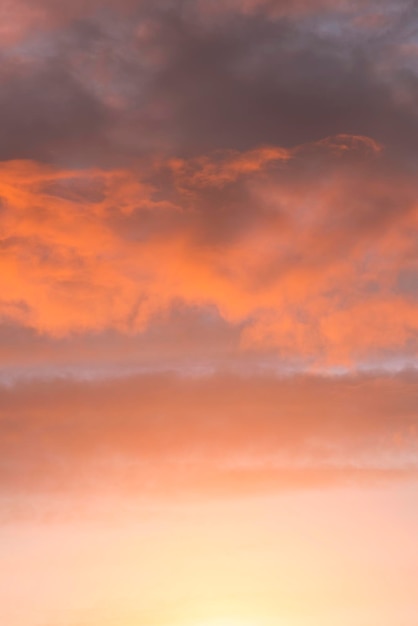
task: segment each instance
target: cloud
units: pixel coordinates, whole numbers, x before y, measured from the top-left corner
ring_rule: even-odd
[[[415,476],[418,427],[417,418],[416,371],[391,376],[374,374],[339,377],[294,376],[282,378],[268,375],[242,376],[227,373],[195,378],[166,375],[140,375],[116,380],[74,381],[67,379],[35,380],[1,388],[1,487],[4,493],[29,489],[34,493],[53,490],[63,491],[116,488],[126,492],[174,489],[206,489],[222,491],[224,486],[255,485],[271,488],[332,482]]]
[[[412,3],[404,2],[295,2],[179,2],[175,11],[164,2],[148,3],[91,0],[87,3],[25,2],[6,4],[8,31],[2,51],[0,114],[5,130],[0,155],[1,159],[34,159],[66,165],[120,167],[139,157],[154,158],[162,153],[175,157],[199,156],[219,149],[246,151],[268,144],[289,148],[338,134],[368,135],[397,152],[399,160],[415,154],[418,135],[414,42],[408,26],[414,16]]]
[[[412,284],[401,290],[402,277],[416,271],[413,249],[417,226],[415,179],[391,162],[391,158],[373,139],[343,135],[294,148],[262,147],[245,152],[225,151],[190,159],[162,159],[136,165],[136,169],[102,170],[65,170],[28,161],[1,163],[2,236],[0,309],[3,319],[55,336],[78,332],[114,330],[127,333],[144,332],[153,319],[179,306],[216,309],[227,324],[241,327],[242,346],[250,349],[272,347],[281,355],[344,364],[383,352],[412,355],[416,339],[416,299]]]

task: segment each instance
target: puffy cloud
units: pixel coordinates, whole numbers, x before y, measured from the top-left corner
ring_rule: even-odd
[[[246,152],[228,151],[191,159],[162,159],[127,170],[63,170],[31,162],[11,162],[1,164],[2,284],[1,311],[3,318],[58,336],[71,332],[114,330],[125,332],[143,331],[155,317],[181,304],[191,307],[215,307],[227,324],[241,325],[243,347],[272,346],[281,354],[340,364],[388,350],[412,355],[416,338],[416,295],[411,281],[408,289],[401,289],[403,277],[415,272],[414,243],[417,229],[416,182],[400,170],[372,139],[346,135],[295,148],[263,147]]]

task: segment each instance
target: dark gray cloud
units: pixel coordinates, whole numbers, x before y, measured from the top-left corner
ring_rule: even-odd
[[[413,35],[410,24],[416,15],[415,3],[383,3],[378,13],[352,15],[345,4],[335,9],[299,15],[301,8],[295,6],[296,15],[270,12],[269,3],[258,3],[258,10],[244,12],[230,9],[215,17],[201,9],[210,5],[160,2],[151,6],[131,3],[129,12],[112,8],[110,3],[101,6],[75,7],[74,13],[53,11],[53,28],[28,32],[25,42],[8,48],[3,70],[0,109],[3,139],[0,158],[37,158],[82,164],[101,163],[113,164],[156,152],[189,155],[225,148],[246,149],[263,143],[292,146],[340,133],[368,135],[397,151],[413,152],[418,142],[418,79],[413,67]]]
[[[79,160],[81,165],[85,160],[85,153],[89,151],[89,140],[97,141],[103,128],[106,113],[101,105],[91,95],[81,88],[77,81],[66,72],[65,68],[49,67],[41,71],[37,70],[29,76],[14,75],[2,91],[0,97],[0,114],[2,121],[2,141],[0,151],[0,158],[4,160],[15,159],[36,159],[48,161],[60,160],[65,153],[72,155],[75,163]]]

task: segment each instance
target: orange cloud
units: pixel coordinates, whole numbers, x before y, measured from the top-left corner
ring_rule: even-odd
[[[181,302],[188,306],[215,306],[230,325],[243,324],[242,345],[248,348],[272,346],[280,353],[340,363],[382,350],[412,350],[417,328],[417,299],[412,287],[417,266],[413,250],[417,230],[416,181],[398,170],[370,138],[343,136],[289,150],[268,146],[244,153],[226,152],[195,159],[161,161],[128,170],[94,170],[64,171],[31,162],[2,162],[0,194],[2,200],[1,315],[7,319],[52,335],[111,328],[124,332],[141,332],[155,316]],[[408,286],[402,276],[411,276]]]

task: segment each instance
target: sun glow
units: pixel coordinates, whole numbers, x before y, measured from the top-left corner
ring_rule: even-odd
[[[239,617],[220,617],[218,618],[212,618],[200,620],[195,622],[194,626],[261,626],[261,622],[247,619]]]

